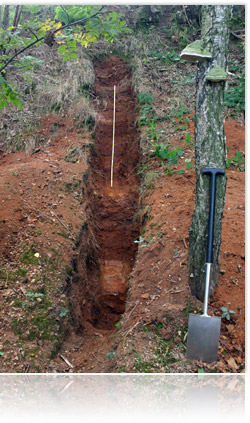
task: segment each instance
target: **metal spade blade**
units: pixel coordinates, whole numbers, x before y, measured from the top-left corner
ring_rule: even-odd
[[[199,360],[203,362],[209,363],[217,360],[218,345],[219,341],[221,322],[221,318],[202,315],[189,314],[187,349],[187,353],[188,357]]]
[[[189,314],[187,348],[187,356],[194,359],[200,360],[204,362],[212,362],[217,360],[218,345],[219,341],[221,321],[221,317],[212,317],[208,315],[208,308],[209,290],[212,261],[212,255],[214,228],[215,201],[216,195],[216,175],[224,175],[224,170],[211,168],[203,170],[203,174],[207,174],[211,176],[210,188],[209,211],[208,240],[207,246],[206,267],[206,274],[204,298],[204,310],[202,315]]]

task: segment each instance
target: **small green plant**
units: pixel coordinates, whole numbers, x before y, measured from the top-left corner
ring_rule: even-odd
[[[147,165],[143,164],[144,165],[141,165],[140,169],[137,173],[138,175],[142,174],[146,169],[147,171]]]
[[[120,321],[116,323],[115,324],[116,329],[117,328],[121,328],[122,324],[122,322]]]
[[[147,129],[147,133],[151,139],[152,140],[154,140],[159,141],[159,140],[165,132],[165,130],[157,130],[156,128],[157,122],[158,121],[154,120],[153,121],[149,123],[149,128]],[[156,116],[155,117],[156,119]]]
[[[175,130],[178,131],[183,131],[187,129],[187,126],[185,125],[180,125],[176,127]]]
[[[146,56],[143,60],[144,62],[157,61],[157,60],[161,61],[165,63],[174,63],[180,61],[180,58],[178,54],[175,50],[169,51],[168,51],[164,54],[159,52],[156,50],[152,50],[148,52],[147,57]]]
[[[224,318],[225,318],[229,321],[231,319],[231,315],[235,314],[237,313],[233,310],[230,310],[226,307],[224,306],[220,308],[222,312],[222,313],[221,317]]]
[[[4,107],[7,108],[10,103],[12,103],[21,110],[22,108],[22,103],[20,99],[19,98],[19,93],[14,89],[13,84],[9,83],[5,80],[3,76],[0,76],[0,109]]]
[[[244,158],[243,154],[239,151],[237,151],[235,157],[228,159],[226,163],[226,167],[229,168],[231,167],[229,166],[234,166],[238,168],[239,168],[240,171],[244,171],[245,169]]]
[[[138,96],[139,103],[143,104],[152,105],[152,102],[157,99],[151,95],[153,94],[151,93],[139,93]]]
[[[189,75],[185,76],[184,77],[183,82],[186,84],[193,84],[195,81],[196,77],[196,73],[190,73]]]
[[[155,148],[155,149],[150,151],[154,153],[154,156],[168,161],[169,166],[172,166],[178,163],[178,158],[182,156],[183,156],[184,152],[178,146],[176,149],[170,150],[170,145],[168,144],[166,145],[162,143],[160,145],[156,143],[152,142],[151,143]]]
[[[59,317],[65,317],[69,312],[68,308],[67,310],[63,305],[61,308],[61,313],[60,311]]]
[[[193,145],[192,140],[191,134],[189,133],[187,133],[185,138],[184,141],[185,143],[189,145]]]
[[[108,357],[111,361],[113,358],[117,358],[117,353],[113,351],[112,352],[108,352],[106,355],[106,357]]]
[[[27,291],[25,295],[27,296],[30,301],[34,301],[37,298],[43,297],[45,295],[42,293],[37,293],[35,292],[33,293],[29,291]]]
[[[175,51],[176,50],[171,50],[173,51],[169,51],[165,53],[165,56],[164,61],[167,63],[176,62],[180,61],[180,57],[179,56]]]
[[[154,373],[154,367],[153,363],[148,362],[143,360],[143,359],[140,354],[137,354],[136,362],[135,363],[134,367],[136,372],[143,373]]]
[[[152,126],[158,119],[159,118],[155,115],[155,111],[153,107],[153,102],[156,98],[151,95],[153,94],[149,93],[139,93],[138,95],[138,99],[139,103],[141,106],[140,110],[139,127],[141,127],[144,125]]]
[[[34,244],[32,244],[28,247],[24,246],[24,252],[22,256],[20,257],[20,261],[25,265],[27,266],[31,264],[35,265],[39,263],[39,259],[38,261],[39,256],[37,256],[37,254],[36,249]]]
[[[189,159],[185,159],[186,165],[186,169],[188,170],[193,168],[192,159],[193,158],[187,158]]]
[[[191,113],[190,112],[190,110],[186,109],[183,103],[181,103],[178,107],[174,108],[171,114],[171,115],[177,117],[175,118],[180,118],[180,120],[183,119],[183,115]]]
[[[35,301],[38,298],[42,299],[43,296],[44,298],[44,294],[42,293],[33,292],[27,291],[25,295],[26,295],[27,299],[29,302],[28,306],[29,305],[32,309],[33,308]],[[21,304],[22,309],[25,310],[27,305],[26,301],[23,301]]]
[[[239,75],[235,75],[234,78],[238,80],[238,85],[234,86],[230,86],[225,93],[225,96],[224,101],[225,105],[229,107],[234,108],[241,110],[245,110],[245,71],[244,71]]]

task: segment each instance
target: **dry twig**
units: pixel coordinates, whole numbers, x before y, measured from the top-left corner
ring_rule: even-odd
[[[65,362],[69,367],[74,368],[74,366],[70,363],[68,359],[61,354],[59,354],[60,358],[64,361],[65,361]]]

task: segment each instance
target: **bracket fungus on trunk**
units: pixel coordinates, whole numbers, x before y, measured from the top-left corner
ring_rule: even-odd
[[[182,51],[180,55],[181,59],[194,62],[199,61],[197,62],[202,62],[212,58],[212,57],[211,53],[207,50],[202,48],[202,44],[201,40],[197,40],[192,43],[186,46],[184,50]]]
[[[206,75],[206,79],[207,81],[216,82],[222,82],[226,80],[227,78],[227,72],[224,71],[219,65],[215,65]]]

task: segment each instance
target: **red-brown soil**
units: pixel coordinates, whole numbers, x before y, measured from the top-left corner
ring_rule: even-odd
[[[187,323],[189,307],[201,308],[201,303],[192,298],[187,282],[188,278],[187,261],[189,229],[194,208],[195,188],[195,170],[191,169],[182,175],[165,175],[158,159],[151,159],[148,163],[148,170],[160,172],[160,177],[152,177],[142,196],[139,210],[138,182],[137,177],[139,154],[137,134],[133,124],[135,120],[134,109],[135,104],[128,71],[115,56],[112,61],[96,63],[96,96],[99,100],[99,121],[96,131],[96,146],[88,165],[85,154],[75,163],[66,162],[64,158],[70,147],[92,143],[87,135],[78,135],[70,117],[58,118],[47,115],[42,122],[43,137],[52,139],[41,145],[41,150],[33,154],[17,153],[3,155],[0,159],[0,205],[0,223],[1,239],[0,246],[1,268],[18,265],[18,247],[22,241],[28,244],[35,241],[41,254],[48,254],[48,247],[60,248],[65,263],[70,263],[74,244],[71,238],[62,238],[57,232],[59,227],[74,237],[81,232],[79,248],[74,256],[74,265],[78,275],[71,281],[69,296],[75,319],[58,355],[48,363],[39,352],[31,361],[39,364],[40,371],[59,372],[95,372],[144,371],[136,366],[139,354],[145,361],[154,343],[153,337],[142,329],[158,325],[160,338],[172,341],[175,362],[161,365],[153,371],[166,372],[194,372],[201,366],[207,371],[240,372],[244,364],[244,318],[245,314],[244,283],[245,258],[244,243],[244,173],[233,167],[227,170],[227,188],[220,261],[221,273],[217,290],[209,308],[210,314],[221,315],[220,307],[225,306],[237,312],[230,321],[222,320],[218,362],[207,365],[186,359],[183,350],[186,339],[183,328]],[[11,304],[22,288],[22,281],[10,282],[3,280],[1,284],[1,319],[5,322],[0,331],[0,350],[7,354],[10,348],[10,358],[0,369],[5,372],[26,371],[35,371],[28,358],[21,357],[6,344],[6,339],[15,345],[16,337],[11,329],[10,320],[15,310]],[[244,128],[235,120],[225,121],[229,157],[233,157],[238,150],[244,152]],[[117,114],[114,187],[110,187],[110,170],[112,129],[113,87],[117,83]],[[79,193],[60,191],[65,184],[80,180],[85,172],[83,200]],[[184,147],[183,136],[177,135],[171,139],[171,145]],[[190,146],[174,171],[185,167],[184,159],[194,152]],[[114,324],[126,308],[120,326],[114,331]],[[143,242],[137,244],[140,220]],[[189,123],[188,131],[193,133],[193,124]],[[110,145],[105,144],[106,137],[110,138]],[[51,134],[55,121],[57,130]],[[91,280],[95,291],[91,294]],[[138,220],[133,218],[138,210]],[[133,265],[133,271],[126,282]],[[77,335],[75,328],[81,329]]]
[[[87,203],[87,224],[83,230],[80,241],[80,252],[76,261],[76,271],[77,275],[71,286],[69,295],[75,311],[75,319],[79,321],[79,326],[84,329],[86,322],[91,322],[95,327],[111,329],[125,309],[126,296],[128,289],[128,278],[134,263],[137,246],[134,242],[139,236],[139,226],[134,217],[138,209],[138,183],[137,168],[140,155],[138,137],[135,125],[135,102],[132,87],[131,77],[129,69],[119,57],[112,57],[98,61],[95,66],[96,77],[95,90],[96,97],[99,101],[99,116],[95,133],[95,148],[91,155],[89,171],[84,176],[84,191]],[[111,146],[113,123],[114,85],[116,89],[116,99],[115,144],[113,186],[111,186]],[[112,62],[112,68],[108,65]]]

